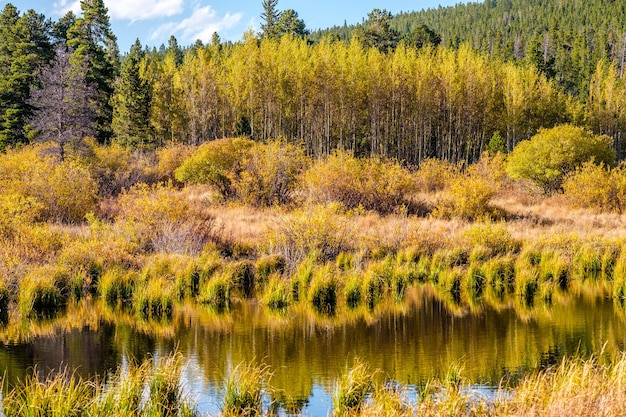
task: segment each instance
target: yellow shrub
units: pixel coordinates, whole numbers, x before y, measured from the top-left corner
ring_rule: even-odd
[[[452,183],[446,196],[443,197],[432,214],[439,217],[457,217],[470,220],[474,220],[482,218],[488,218],[493,216],[497,213],[489,203],[498,191],[503,177],[497,174],[493,174],[490,170],[485,168],[485,162],[480,162],[469,167],[464,174],[458,176]]]
[[[339,151],[318,162],[305,173],[304,184],[308,192],[309,199],[314,203],[323,203],[337,202],[341,203],[348,209],[361,207],[367,210],[373,210],[383,213],[389,213],[408,203],[407,199],[415,190],[415,184],[409,172],[396,161],[389,161],[376,157],[365,159],[356,158],[345,152]]]
[[[567,176],[563,184],[564,193],[571,205],[586,208],[591,208],[601,212],[608,211],[622,212],[626,206],[626,169],[623,165],[613,169],[611,169],[603,165],[596,165],[592,162],[588,162],[575,172]]]
[[[450,162],[441,160],[434,158],[428,158],[421,162],[419,166],[419,169],[416,174],[417,184],[418,189],[425,192],[431,192],[440,191],[449,186],[453,179],[457,177],[459,173],[459,166],[451,164]]]
[[[350,217],[341,204],[337,203],[331,203],[326,205],[316,205],[302,209],[296,211],[279,223],[276,228],[269,236],[270,250],[282,255],[291,271],[306,258],[311,254],[321,260],[332,260],[340,253],[352,249],[354,236],[354,226]]]
[[[148,152],[134,151],[116,142],[106,145],[100,145],[92,138],[85,139],[89,151],[86,157],[81,159],[99,186],[99,195],[104,196],[117,196],[121,191],[141,182],[154,182],[158,171],[155,167],[155,159],[153,154]]]
[[[83,221],[85,214],[95,209],[97,186],[87,169],[73,160],[67,160],[60,162],[54,157],[49,154],[49,149],[43,145],[36,145],[17,150],[8,151],[5,155],[0,156],[0,193],[5,195],[18,194],[27,199],[32,199],[41,205],[41,216],[43,220],[51,220],[72,223]]]
[[[243,163],[243,169],[236,185],[238,197],[244,202],[256,206],[270,206],[274,204],[287,204],[293,201],[293,194],[298,184],[298,177],[308,164],[308,159],[305,155],[302,147],[297,146],[277,140],[262,144],[257,144],[250,149]]]
[[[163,181],[174,180],[175,172],[178,167],[182,165],[183,161],[197,149],[196,147],[177,144],[178,145],[169,146],[157,149],[156,154],[157,160],[157,164],[154,170],[155,177],[157,181]]]
[[[139,250],[162,252],[197,253],[202,250],[205,244],[215,238],[214,219],[211,215],[204,213],[197,207],[192,205],[184,195],[170,184],[158,184],[151,186],[140,184],[119,195],[119,201],[120,213],[117,220],[126,227],[126,232],[137,245]]]
[[[231,198],[235,193],[233,182],[238,176],[241,171],[241,165],[249,150],[255,143],[247,138],[227,138],[208,142],[202,145],[188,157],[183,162],[175,171],[175,177],[179,182],[194,184],[207,184],[212,186],[225,198]]]

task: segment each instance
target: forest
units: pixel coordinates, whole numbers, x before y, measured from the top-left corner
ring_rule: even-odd
[[[454,162],[475,163],[495,134],[504,137],[506,152],[541,129],[569,122],[612,137],[621,160],[624,100],[622,39],[626,29],[619,25],[619,2],[573,2],[567,7],[541,7],[541,2],[486,2],[396,16],[376,9],[350,39],[320,32],[307,35],[302,21],[290,10],[291,24],[283,23],[280,32],[247,33],[240,42],[221,42],[217,33],[209,45],[179,46],[175,38],[159,49],[143,47],[138,40],[124,55],[119,52],[102,1],[83,1],[83,17],[68,14],[55,23],[31,10],[22,14],[9,3],[0,16],[0,48],[2,97],[0,143],[2,149],[34,141],[54,140],[61,150],[77,145],[84,136],[95,136],[101,144],[113,141],[135,149],[151,150],[167,144],[198,144],[218,138],[245,135],[257,141],[281,137],[304,146],[308,155],[324,156],[336,149],[349,150],[360,156],[381,155],[413,165],[432,157]],[[524,52],[516,54],[505,34],[516,34]],[[465,31],[462,23],[471,17],[480,23]],[[593,34],[581,30],[581,21],[594,28]],[[596,25],[594,20],[607,15],[613,19]],[[485,44],[501,45],[499,53]],[[521,31],[527,20],[537,23]],[[606,13],[606,3],[617,13]]]

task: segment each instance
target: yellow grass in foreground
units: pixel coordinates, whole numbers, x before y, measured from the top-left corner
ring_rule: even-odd
[[[501,388],[495,396],[495,400],[487,400],[463,389],[457,378],[441,384],[435,383],[432,387],[433,395],[428,396],[415,407],[408,407],[402,403],[401,394],[395,391],[381,391],[373,395],[374,400],[367,403],[358,415],[367,416],[407,416],[411,415],[428,416],[602,416],[626,416],[626,354],[609,364],[600,364],[597,360],[567,359],[558,366],[534,373],[524,378],[518,386],[512,389]]]

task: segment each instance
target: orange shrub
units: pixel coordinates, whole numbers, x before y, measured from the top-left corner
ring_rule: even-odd
[[[458,175],[461,168],[457,165],[451,164],[450,162],[433,158],[428,158],[421,162],[419,166],[419,170],[415,174],[417,182],[417,188],[422,191],[427,192],[432,192],[444,190]]]
[[[626,167],[622,165],[612,169],[602,164],[598,165],[588,161],[579,169],[567,176],[563,183],[564,194],[572,206],[587,208],[591,208],[601,212],[613,211],[616,212],[622,212],[626,206]]]

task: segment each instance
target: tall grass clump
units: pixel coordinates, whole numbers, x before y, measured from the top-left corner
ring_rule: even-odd
[[[334,315],[336,310],[338,298],[338,285],[334,275],[334,271],[330,265],[326,265],[316,271],[311,281],[308,291],[308,299],[311,305],[320,313],[330,315]]]
[[[133,295],[133,304],[136,312],[146,318],[152,318],[171,317],[174,303],[174,293],[171,282],[167,282],[165,278],[161,277],[159,278],[153,278],[145,281],[137,287]]]
[[[612,292],[614,297],[621,299],[626,299],[626,251],[622,250],[622,251],[616,262],[613,275],[612,286]]]
[[[344,290],[346,305],[350,308],[354,308],[358,306],[361,302],[363,297],[363,277],[359,274],[351,274],[345,281]]]
[[[493,258],[487,261],[484,268],[487,286],[493,289],[496,295],[501,296],[514,290],[515,276],[515,259],[511,256]]]
[[[469,253],[467,249],[462,247],[457,247],[450,249],[442,249],[435,252],[432,257],[430,269],[431,278],[435,283],[440,281],[439,275],[445,271],[453,268],[467,265],[469,261]]]
[[[93,403],[91,409],[91,415],[96,416],[107,416],[132,417],[141,415],[141,409],[144,395],[145,383],[151,365],[150,361],[146,361],[138,366],[134,364],[130,366],[125,371],[119,368],[107,378],[97,399]]]
[[[263,364],[259,365],[240,363],[235,367],[225,379],[224,386],[224,395],[222,405],[222,412],[225,417],[245,416],[248,417],[261,415],[263,411],[263,388],[270,376],[269,367]]]
[[[261,290],[271,275],[281,275],[285,273],[286,267],[286,261],[283,256],[276,254],[261,256],[256,262],[255,266],[257,281],[257,289]]]
[[[514,254],[520,251],[521,246],[520,242],[513,238],[504,221],[498,222],[487,221],[479,223],[472,224],[469,228],[462,232],[462,238],[473,250],[482,249],[487,257],[503,256],[509,254]]]
[[[101,277],[99,284],[99,291],[100,295],[108,305],[114,306],[129,303],[132,299],[135,288],[135,283],[138,279],[135,272],[118,267],[113,267],[106,270]]]
[[[96,391],[95,385],[86,382],[66,370],[58,373],[52,373],[44,380],[40,381],[36,374],[28,377],[9,392],[2,401],[4,415],[14,417],[54,417],[58,416],[69,417],[82,417],[89,414],[92,399]]]
[[[374,375],[373,371],[367,367],[364,363],[357,359],[354,364],[350,369],[346,369],[343,374],[338,377],[332,397],[334,411],[335,415],[343,416],[352,415],[358,415],[362,408],[365,398],[372,390],[374,386],[372,379]]]
[[[591,280],[596,281],[602,276],[602,253],[601,246],[596,244],[588,243],[580,246],[574,255],[573,262],[573,278],[580,281]]]
[[[209,305],[210,306],[221,312],[229,308],[231,300],[231,283],[228,275],[220,272],[202,285],[198,297],[198,302]]]
[[[238,261],[228,265],[224,271],[227,276],[228,274],[231,284],[232,290],[239,292],[241,296],[248,298],[252,297],[254,293],[256,278],[256,270],[255,265],[252,261],[244,260],[242,261]]]
[[[180,380],[180,371],[182,355],[175,353],[174,354],[161,358],[153,360],[152,368],[148,378],[148,385],[149,393],[145,404],[143,408],[143,415],[150,417],[172,416],[173,417],[179,416],[182,410],[191,411],[190,407],[184,405],[185,401],[183,399]]]
[[[279,276],[273,274],[269,279],[261,299],[262,303],[271,309],[281,310],[289,306],[291,302],[291,296],[289,287],[287,282]]]
[[[70,277],[66,270],[57,267],[49,266],[35,267],[24,277],[20,284],[19,293],[19,310],[23,317],[28,317],[34,314],[38,315],[43,314],[53,314],[66,304],[69,297],[69,291]]]

